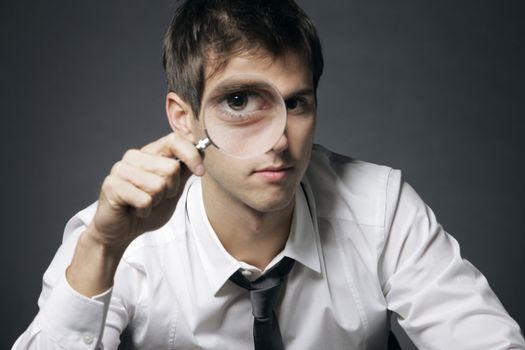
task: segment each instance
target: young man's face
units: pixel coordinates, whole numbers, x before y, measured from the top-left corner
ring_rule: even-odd
[[[213,146],[208,147],[205,152],[204,164],[206,171],[203,180],[205,203],[224,206],[239,205],[247,206],[259,212],[268,212],[281,210],[293,205],[294,193],[309,163],[315,124],[315,96],[311,70],[298,55],[291,53],[275,59],[259,53],[255,55],[238,56],[230,59],[226,67],[206,81],[206,87],[213,86],[215,82],[240,74],[259,75],[270,81],[278,90],[286,103],[288,117],[285,132],[272,149],[261,155],[247,159],[238,159],[224,154]],[[200,120],[193,120],[192,133],[198,140],[203,134],[203,126]],[[206,88],[203,95],[207,93]]]

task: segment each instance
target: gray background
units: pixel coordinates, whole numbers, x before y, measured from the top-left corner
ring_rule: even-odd
[[[524,118],[525,39],[523,1],[299,1],[316,22],[324,47],[327,68],[321,82],[317,141],[339,152],[404,170],[404,175],[436,213],[441,223],[462,244],[462,253],[483,272],[511,315],[525,327],[523,232],[521,221],[525,191],[523,180]],[[8,348],[36,314],[42,275],[58,247],[66,220],[96,199],[101,180],[128,147],[138,147],[169,132],[164,111],[165,85],[160,63],[162,36],[175,6],[169,1],[101,1],[85,2],[63,1],[2,1],[0,7],[0,34],[1,192],[0,264],[3,268],[1,306],[1,349]]]

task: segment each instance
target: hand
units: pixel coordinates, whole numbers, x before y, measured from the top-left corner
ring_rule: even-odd
[[[101,189],[98,207],[92,223],[86,232],[92,239],[105,246],[123,251],[131,241],[144,232],[151,231],[161,227],[170,219],[186,182],[191,173],[201,176],[204,172],[201,155],[192,143],[184,137],[176,133],[172,133],[137,150],[133,149],[126,152],[122,160],[116,163],[104,181]]]

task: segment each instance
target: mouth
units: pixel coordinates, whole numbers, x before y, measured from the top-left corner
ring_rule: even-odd
[[[274,165],[259,169],[253,172],[255,175],[260,177],[267,181],[272,182],[277,182],[285,180],[291,173],[294,167],[284,164],[279,165]]]

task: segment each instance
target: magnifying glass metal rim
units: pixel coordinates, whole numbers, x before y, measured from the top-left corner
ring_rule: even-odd
[[[243,159],[252,158],[265,153],[272,149],[284,133],[286,128],[287,120],[286,105],[282,96],[276,86],[267,79],[257,74],[243,73],[237,75],[231,76],[224,80],[216,84],[215,88],[226,81],[232,80],[233,81],[237,80],[241,81],[244,80],[249,81],[262,82],[270,87],[275,92],[278,97],[281,107],[284,112],[283,125],[282,130],[279,134],[274,143],[272,143],[268,149],[260,151],[260,153],[245,156],[233,154],[225,150],[214,143],[208,132],[204,118],[205,118],[204,112],[205,108],[201,108],[201,116],[198,118],[201,119],[204,126],[204,131],[206,136],[199,140],[195,146],[200,152],[204,152],[210,145],[214,145],[222,153],[234,158]]]
[[[205,138],[199,140],[195,147],[201,152],[205,152],[204,151],[208,146],[212,144],[212,142],[210,138],[209,137],[205,137]],[[205,130],[205,131],[207,135],[206,128]]]

